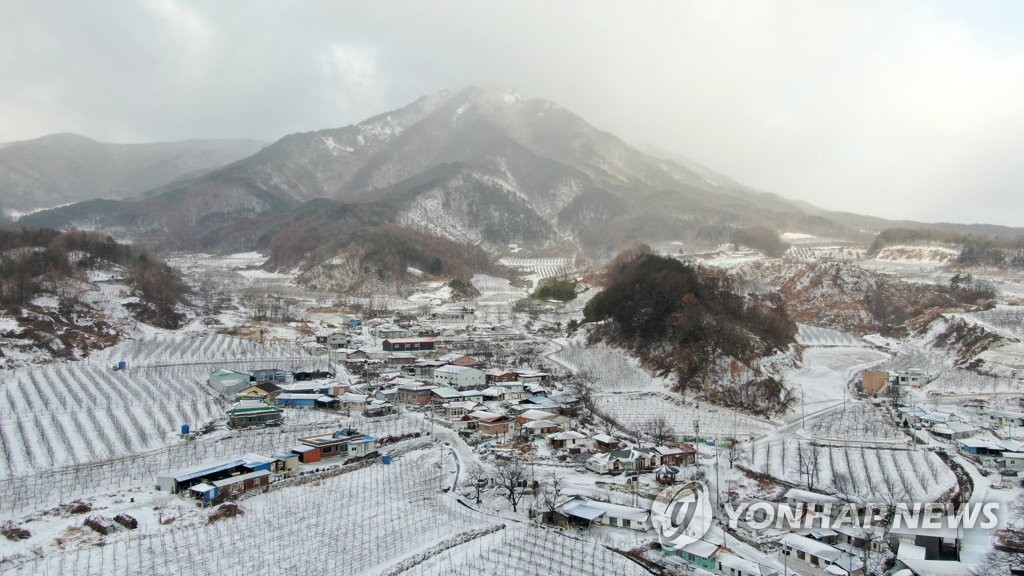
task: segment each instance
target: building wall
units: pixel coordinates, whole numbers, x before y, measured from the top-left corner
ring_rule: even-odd
[[[879,392],[888,383],[889,373],[886,371],[871,371],[865,370],[862,375],[862,386],[863,392],[867,395],[873,395]]]

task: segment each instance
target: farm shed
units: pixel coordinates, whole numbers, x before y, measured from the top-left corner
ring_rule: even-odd
[[[265,470],[235,476],[220,480],[214,481],[213,484],[217,491],[216,497],[224,496],[241,493],[250,490],[268,486],[270,482],[271,473]]]
[[[233,458],[217,462],[208,463],[162,474],[157,476],[157,483],[158,489],[172,493],[185,489],[205,481],[210,481],[229,477],[235,473],[248,472],[245,468],[245,461],[241,458]]]
[[[422,338],[389,338],[384,340],[382,344],[383,351],[388,352],[423,351],[435,350],[435,339],[432,337],[424,337]]]
[[[225,369],[221,369],[213,372],[209,375],[207,383],[213,389],[217,392],[225,395],[232,396],[244,389],[249,387],[251,382],[251,374],[248,372],[242,372]]]
[[[272,455],[275,461],[272,470],[275,472],[286,472],[294,470],[298,468],[299,461],[299,457],[297,453],[286,451],[282,451],[280,452],[276,452]]]
[[[290,449],[292,453],[296,454],[300,462],[307,464],[313,463],[321,461],[321,452],[319,448],[314,446],[300,445]]]
[[[572,431],[567,431],[563,432],[558,432],[547,435],[548,440],[554,448],[566,448],[568,447],[584,445],[586,440],[586,436],[578,432]]]
[[[324,395],[316,393],[306,393],[287,392],[278,395],[275,401],[279,407],[292,407],[313,408],[318,406],[317,401]]]
[[[293,383],[293,374],[282,369],[263,369],[261,370],[256,370],[251,373],[251,381],[256,383],[267,382],[271,382],[280,385]]]
[[[230,427],[237,429],[255,426],[262,426],[271,421],[280,420],[284,411],[280,408],[275,406],[270,406],[258,401],[243,401],[238,403],[226,412]]]

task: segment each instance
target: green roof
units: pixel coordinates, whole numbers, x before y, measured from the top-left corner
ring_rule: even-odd
[[[283,412],[283,409],[275,406],[267,406],[263,407],[256,407],[240,408],[230,409],[225,412],[229,415],[232,415],[248,413],[271,412]]]

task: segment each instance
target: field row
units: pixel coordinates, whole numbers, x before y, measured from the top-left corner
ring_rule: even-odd
[[[5,573],[32,575],[64,574],[104,576],[108,574],[206,574],[241,575],[279,573],[318,575],[379,573],[391,565],[454,534],[495,525],[495,520],[444,500],[438,489],[441,476],[450,474],[450,470],[437,468],[435,454],[420,450],[403,455],[387,466],[379,464],[296,487],[286,487],[241,501],[245,515],[209,523],[186,517],[170,526],[148,525],[133,533],[121,532],[105,537],[103,546],[82,546],[49,552],[5,569]],[[240,546],[239,536],[244,534],[244,546]]]
[[[933,499],[954,486],[956,481],[954,474],[933,452],[925,451],[845,446],[817,446],[805,440],[789,439],[754,444],[745,456],[750,469],[814,490],[843,493],[851,497],[886,503],[911,500],[926,501]]]
[[[371,419],[360,416],[344,417],[335,416],[318,422],[267,429],[251,429],[218,436],[204,437],[191,442],[177,441],[160,449],[87,464],[67,466],[26,475],[0,478],[0,515],[24,513],[47,508],[76,499],[121,489],[152,485],[158,473],[182,468],[221,458],[249,453],[267,454],[294,446],[298,436],[328,433],[343,427],[352,427],[376,437],[400,436],[416,432],[427,433],[422,420],[402,415],[395,415]]]

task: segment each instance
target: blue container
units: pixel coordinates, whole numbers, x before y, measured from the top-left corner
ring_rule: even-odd
[[[382,456],[382,463],[386,465],[390,465],[392,457],[391,454],[385,454],[383,455]]]
[[[182,424],[181,427],[181,435],[188,435],[190,430],[190,426],[187,424]]]
[[[125,370],[127,368],[127,364],[125,360],[120,360],[118,363],[118,370],[121,371]]]

